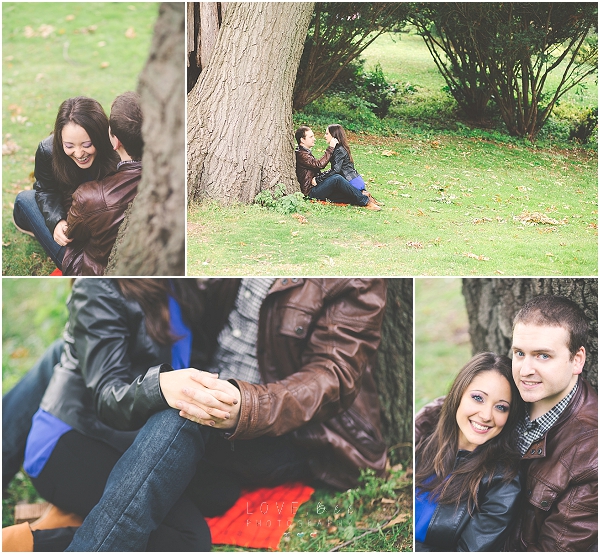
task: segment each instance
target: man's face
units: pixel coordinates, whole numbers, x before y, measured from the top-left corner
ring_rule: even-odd
[[[535,419],[548,411],[570,392],[582,370],[585,360],[585,350],[582,346],[571,360],[571,354],[567,345],[569,337],[568,331],[562,327],[544,326],[522,323],[517,323],[514,329],[512,350],[513,352],[512,369],[514,380],[524,401],[533,404],[530,408],[530,418]]]
[[[314,146],[315,142],[315,136],[313,131],[309,129],[310,130],[307,130],[304,137],[300,139],[300,145],[304,147],[305,148],[310,149]]]

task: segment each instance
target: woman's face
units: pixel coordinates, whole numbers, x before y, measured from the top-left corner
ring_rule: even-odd
[[[512,397],[510,385],[506,378],[495,371],[491,370],[479,373],[465,390],[456,414],[456,419],[459,429],[459,449],[471,451],[498,435],[502,430],[508,418]]]
[[[326,142],[329,143],[331,141],[332,137],[332,136],[327,128],[324,137]]]
[[[62,143],[65,154],[71,158],[80,168],[85,169],[90,168],[96,156],[96,150],[88,134],[84,128],[72,122],[70,122],[62,128]]]

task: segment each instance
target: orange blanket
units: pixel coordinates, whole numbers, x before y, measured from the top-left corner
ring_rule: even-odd
[[[300,483],[290,483],[273,488],[263,488],[250,491],[245,491],[235,504],[222,516],[211,518],[206,518],[212,534],[212,543],[217,544],[225,544],[251,548],[276,550],[283,535],[291,523],[300,505],[309,500],[315,490]]]

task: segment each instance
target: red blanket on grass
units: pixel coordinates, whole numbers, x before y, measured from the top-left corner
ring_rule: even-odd
[[[63,275],[61,270],[57,268],[49,275],[52,276],[61,276]]]
[[[224,544],[250,548],[276,550],[283,535],[291,523],[300,505],[309,500],[315,489],[299,483],[290,483],[272,488],[263,488],[250,491],[245,491],[235,504],[222,516],[206,519],[211,531],[213,544]]]

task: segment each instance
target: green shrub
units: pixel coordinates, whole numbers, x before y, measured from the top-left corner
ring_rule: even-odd
[[[264,190],[257,194],[254,200],[255,203],[265,208],[274,210],[283,214],[291,214],[306,210],[306,201],[302,192],[296,192],[292,194],[286,195],[285,185],[277,184],[274,190]]]

